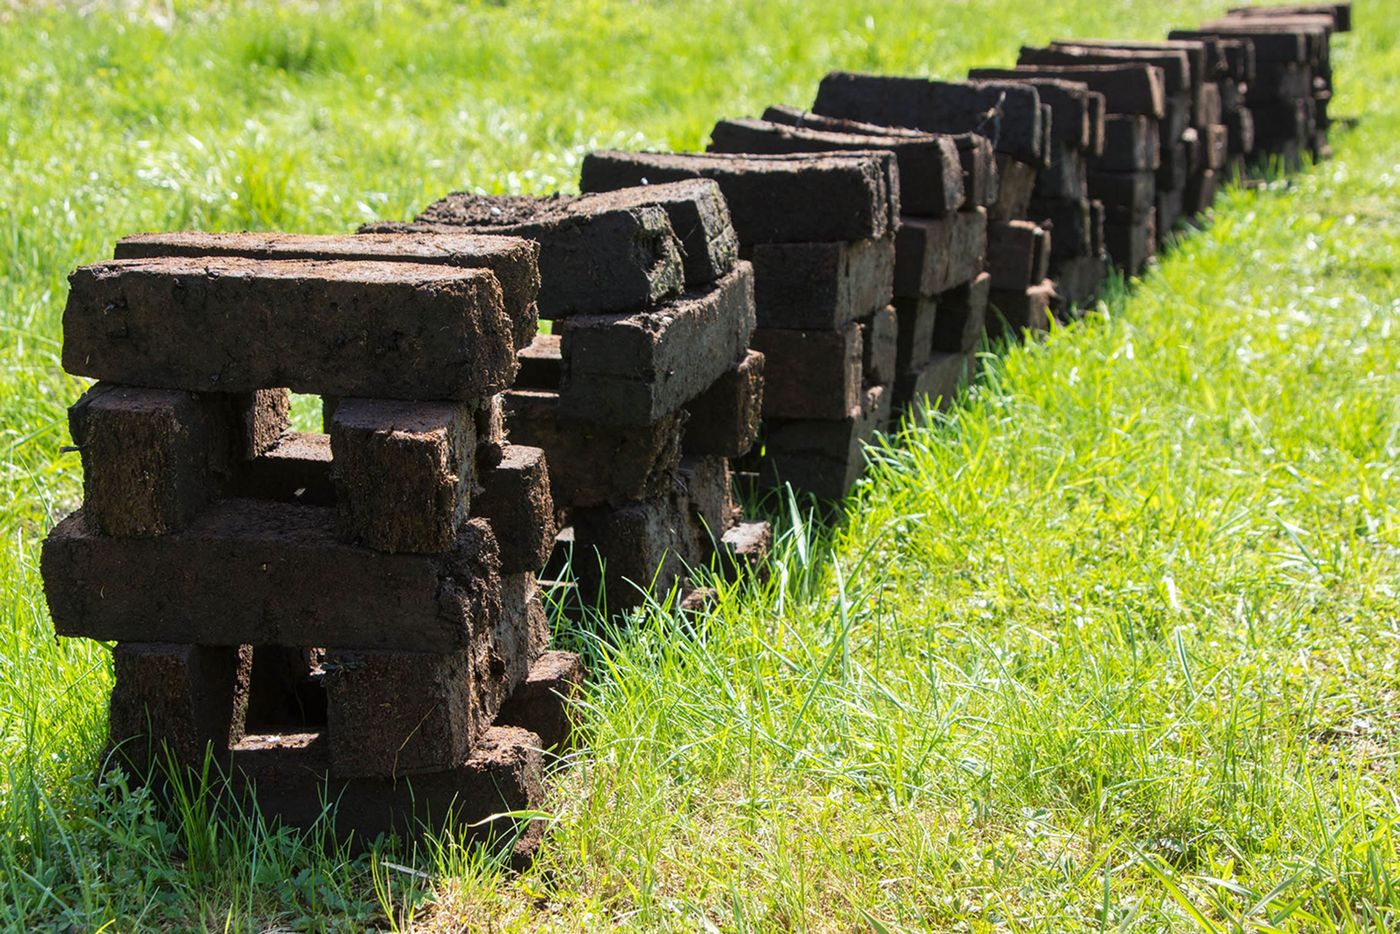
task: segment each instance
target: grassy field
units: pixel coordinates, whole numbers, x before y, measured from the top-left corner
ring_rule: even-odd
[[[179,228],[345,231],[364,219],[405,217],[447,190],[538,191],[573,187],[580,155],[594,147],[700,146],[714,119],[812,99],[819,76],[835,67],[958,76],[968,65],[1010,63],[1018,44],[1076,35],[1155,37],[1225,7],[1225,2],[757,2],[422,3],[366,3],[0,7],[0,825],[0,923],[13,930],[605,928],[1028,931],[1362,931],[1400,927],[1400,197],[1400,8],[1363,0],[1337,55],[1340,113],[1361,115],[1360,129],[1336,137],[1337,158],[1289,182],[1226,195],[1213,220],[1098,318],[986,361],[984,380],[953,415],[912,424],[885,445],[840,528],[786,518],[771,583],[724,593],[718,613],[695,630],[659,610],[610,643],[561,628],[560,639],[588,650],[595,670],[582,726],[588,745],[556,775],[553,829],[534,870],[515,878],[449,839],[349,858],[289,832],[210,815],[206,801],[186,802],[184,822],[162,821],[142,793],[93,785],[111,675],[105,646],[53,639],[35,566],[42,534],[78,501],[78,458],[66,453],[65,407],[82,389],[57,366],[66,273],[130,231]]]

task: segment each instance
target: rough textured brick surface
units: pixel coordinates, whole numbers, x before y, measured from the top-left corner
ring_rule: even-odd
[[[889,387],[877,386],[866,389],[860,404],[854,405],[845,418],[832,420],[770,420],[765,430],[765,455],[760,465],[760,483],[768,488],[790,483],[796,491],[809,493],[823,499],[839,499],[847,493],[864,472],[863,445],[889,423],[892,392]]]
[[[507,424],[513,441],[544,449],[547,457],[552,497],[557,508],[625,503],[659,495],[670,487],[672,474],[679,463],[686,416],[683,410],[641,428],[621,427],[561,416],[558,394],[545,391],[515,390],[504,394]]]
[[[711,386],[688,404],[683,449],[687,454],[720,456],[737,458],[747,453],[756,439],[761,420],[764,391],[765,356],[757,350],[749,350],[741,363],[720,376]]]
[[[891,383],[895,377],[899,340],[899,325],[895,307],[888,306],[875,312],[860,322],[862,331],[862,366],[864,382],[869,385]]]
[[[912,298],[896,299],[894,307],[896,312],[898,329],[896,355],[896,372],[906,372],[920,368],[926,363],[931,352],[934,332],[939,311],[937,298],[933,296],[922,296],[916,299]]]
[[[1047,48],[1021,47],[1017,64],[1036,65],[1109,65],[1142,63],[1154,66],[1161,70],[1164,93],[1169,95],[1189,90],[1193,87],[1193,74],[1190,67],[1190,58],[1183,49],[1138,49],[1093,47],[1057,43]]]
[[[1083,83],[1096,92],[1104,95],[1106,111],[1110,113],[1141,114],[1158,120],[1165,114],[1165,93],[1160,69],[1144,63],[1126,63],[1117,65],[1019,65],[1013,68],[977,68],[968,73],[973,80],[1015,80],[1032,77],[1045,77]]]
[[[1013,83],[1028,85],[1035,88],[1043,105],[1047,105],[1051,108],[1050,137],[1076,151],[1089,149],[1098,130],[1096,123],[1102,119],[1102,95],[1092,91],[1084,83],[1044,78],[1025,78]],[[990,87],[1006,86],[1007,82],[998,81],[979,82]]]
[[[992,289],[1005,290],[1024,289],[1043,280],[1048,270],[1050,247],[1050,237],[1044,229],[1032,221],[1015,220],[988,224],[987,270],[992,274]]]
[[[550,490],[550,476],[545,453],[542,449],[521,444],[505,445],[501,462],[481,477],[482,488],[471,506],[471,513],[490,522],[499,545],[502,573],[509,575],[526,571],[537,572],[544,567],[552,551],[556,532],[554,503]]]
[[[768,107],[763,114],[764,120],[790,126],[874,137],[878,147],[881,138],[914,139],[927,135],[934,135],[950,140],[957,149],[963,178],[964,207],[987,206],[996,200],[998,183],[993,145],[985,136],[977,133],[949,134],[945,133],[929,134],[916,130],[821,115],[786,106]]]
[[[645,593],[660,599],[685,580],[687,570],[703,560],[699,530],[684,496],[671,492],[656,498],[615,509],[606,507],[575,510],[573,514],[575,538],[573,565],[583,597],[590,605],[604,600],[609,611],[636,607],[645,601]]]
[[[757,326],[768,328],[836,328],[889,302],[893,291],[895,256],[895,238],[886,238],[820,243],[790,243],[754,244],[750,256],[754,271]]]
[[[119,641],[178,641],[212,645],[273,644],[447,652],[466,644],[474,626],[491,624],[499,610],[498,546],[485,523],[467,522],[452,550],[442,555],[391,555],[345,544],[337,540],[333,509],[246,500],[226,500],[207,507],[186,530],[152,539],[123,539],[100,536],[81,510],[59,523],[44,544],[41,565],[49,607],[58,634]]]
[[[977,132],[990,138],[997,150],[1035,163],[1041,161],[1044,137],[1038,93],[1033,88],[993,89],[966,83],[947,83],[920,78],[871,75],[833,72],[822,79],[812,111],[825,115],[932,132],[951,133]],[[1000,110],[999,119],[990,115]]]
[[[1116,265],[1133,275],[1139,274],[1156,251],[1156,213],[1154,207],[1149,209],[1146,218],[1138,222],[1128,223],[1119,222],[1110,217],[1104,226],[1106,251]]]
[[[671,303],[652,310],[623,315],[574,316],[560,324],[563,371],[560,393],[561,412],[567,416],[625,426],[644,427],[674,412],[693,399],[742,358],[754,327],[753,273],[748,263],[740,263],[729,275],[705,291],[690,293]]]
[[[836,331],[759,329],[754,332],[752,343],[765,357],[764,418],[842,419],[859,402],[862,383],[863,341],[859,324],[852,322]]]
[[[535,330],[537,316],[536,297],[540,284],[537,244],[521,238],[450,233],[362,234],[352,236],[273,233],[225,233],[177,232],[140,234],[121,238],[115,247],[115,259],[148,258],[168,256],[235,256],[264,260],[326,260],[399,262],[490,269],[501,286],[504,308],[513,325],[513,337],[516,348],[528,343]]]
[[[1156,175],[1151,172],[1090,172],[1089,181],[1089,197],[1103,202],[1109,219],[1114,222],[1126,224],[1142,220],[1153,207],[1156,188]]]
[[[475,481],[475,423],[473,407],[463,404],[344,398],[335,409],[330,430],[340,535],[345,541],[388,552],[439,552],[450,548],[467,514]]]
[[[500,724],[523,728],[537,735],[542,749],[559,753],[565,752],[571,746],[573,705],[582,695],[586,671],[581,657],[576,653],[554,650],[543,653],[533,664],[526,680],[511,696],[503,707],[498,718]]]
[[[279,387],[307,393],[399,399],[473,399],[504,388],[513,379],[515,367],[511,323],[504,310],[500,286],[488,270],[396,263],[170,257],[113,261],[80,268],[70,276],[70,291],[64,315],[64,366],[70,373],[139,386],[237,393]]]
[[[494,196],[454,193],[427,207],[412,224],[375,224],[361,228],[361,232],[440,233],[466,230],[531,239],[539,244],[540,291],[538,297],[539,317],[555,320],[572,314],[616,311],[642,307],[680,293],[685,282],[681,245],[664,208],[657,204],[578,204],[578,199],[568,197]]]
[[[1115,171],[1130,172],[1154,170],[1160,166],[1160,141],[1154,121],[1140,115],[1109,115],[1105,121],[1105,140],[1102,154],[1092,163],[1093,171]]]
[[[238,423],[232,400],[220,394],[199,394],[186,391],[136,388],[101,382],[89,389],[69,411],[70,430],[83,462],[85,501],[90,522],[104,534],[116,536],[153,536],[167,534],[186,527],[202,507],[224,491],[234,472],[234,449],[238,444]]]
[[[121,642],[113,650],[114,683],[109,705],[109,749],[137,775],[146,775],[163,765],[163,744],[181,765],[194,769],[201,768],[207,749],[216,763],[227,764],[229,747],[241,737],[248,696],[248,682],[239,680],[240,660],[237,646],[212,647],[186,644]]]
[[[264,817],[297,827],[308,827],[322,818],[326,801],[336,801],[335,833],[342,842],[352,837],[361,849],[381,834],[418,835],[425,826],[438,831],[450,824],[464,841],[512,840],[520,830],[514,819],[486,820],[493,815],[539,808],[544,803],[543,766],[539,736],[519,728],[496,726],[486,731],[465,759],[446,770],[415,775],[408,782],[388,776],[331,778],[329,740],[319,732],[246,736],[233,750],[232,767],[235,786]]]
[[[725,195],[741,243],[837,241],[884,237],[897,223],[899,204],[898,176],[894,156],[886,151],[824,153],[786,156],[752,156],[604,151],[591,153],[584,159],[580,185],[585,192],[609,191],[643,184],[695,178],[714,178]]]
[[[987,216],[983,208],[975,211],[959,212],[943,218],[927,219],[905,219],[897,236],[895,296],[900,297],[914,297],[937,294],[973,278],[982,270],[986,252]]]
[[[328,649],[326,657],[327,730],[332,772],[340,777],[409,775],[446,770],[465,759],[472,746],[491,723],[510,688],[498,677],[505,663],[495,655],[491,630],[484,630],[473,638],[473,645],[448,653],[387,652]]]
[[[965,199],[961,164],[956,145],[949,137],[936,135],[874,137],[866,135],[792,126],[766,120],[737,119],[719,121],[712,131],[709,152],[780,154],[882,149],[894,152],[899,171],[900,213],[926,216],[943,214],[960,209]]]
[[[1052,283],[1045,282],[1022,290],[992,290],[989,299],[990,308],[987,319],[988,337],[994,340],[1003,337],[1022,340],[1027,332],[1043,332],[1050,328],[1050,306],[1054,291]]]
[[[975,349],[981,341],[986,331],[986,314],[991,282],[991,274],[983,273],[970,282],[941,293],[938,297],[938,311],[933,334],[933,349],[948,353],[968,352]]]
[[[962,386],[969,381],[969,354],[937,352],[933,354],[924,366],[917,370],[902,374],[894,389],[894,406],[896,411],[911,407],[918,409],[933,406],[944,412],[952,407]]]
[[[536,336],[532,342],[517,354],[519,369],[514,388],[542,389],[557,392],[561,383],[563,368],[562,361],[561,340],[559,334],[542,334]]]

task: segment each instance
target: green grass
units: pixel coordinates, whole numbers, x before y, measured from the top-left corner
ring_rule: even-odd
[[[111,673],[104,646],[52,637],[35,562],[43,532],[79,498],[78,460],[67,454],[64,409],[81,388],[57,366],[65,273],[106,255],[121,233],[184,227],[345,231],[364,219],[406,216],[446,190],[537,191],[573,186],[581,153],[599,146],[700,146],[713,119],[811,99],[820,74],[837,67],[958,76],[967,65],[1011,62],[1018,43],[1075,35],[1154,37],[1220,10],[1226,3],[979,2],[426,3],[173,5],[0,13],[0,532],[0,923],[14,929],[485,927],[1018,931],[1385,930],[1400,925],[1397,753],[1400,741],[1400,113],[1400,11],[1358,3],[1356,33],[1339,39],[1337,112],[1361,115],[1360,128],[1335,138],[1337,158],[1288,183],[1225,195],[1213,221],[1098,317],[985,362],[983,381],[954,414],[910,425],[883,448],[839,529],[786,520],[770,583],[725,592],[716,615],[691,628],[658,609],[611,644],[563,631],[594,660],[581,753],[556,777],[552,833],[534,870],[515,878],[449,839],[352,859],[298,835],[184,803],[185,821],[163,821],[142,793],[93,785]]]

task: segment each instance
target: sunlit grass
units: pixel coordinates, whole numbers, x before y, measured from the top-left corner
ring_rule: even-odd
[[[133,230],[191,227],[346,231],[365,219],[407,216],[451,188],[535,191],[574,186],[579,157],[597,145],[699,147],[714,119],[812,99],[818,77],[835,67],[958,75],[969,65],[1011,62],[1017,44],[1071,35],[1155,36],[1219,10],[1225,3],[722,3],[139,5],[85,15],[47,7],[0,19],[0,360],[0,531],[0,922],[10,927],[344,928],[393,923],[422,926],[1031,930],[1382,930],[1395,926],[1400,603],[1400,332],[1400,116],[1389,91],[1400,79],[1400,18],[1374,3],[1357,7],[1357,33],[1339,40],[1337,112],[1362,115],[1360,129],[1336,138],[1337,159],[1294,181],[1225,195],[1211,225],[1098,315],[1035,346],[987,357],[982,382],[954,413],[909,425],[881,449],[843,524],[831,529],[784,507],[772,578],[722,592],[717,612],[695,625],[657,608],[624,633],[560,631],[594,663],[582,728],[588,744],[557,775],[552,833],[535,869],[518,879],[449,839],[357,859],[239,816],[208,817],[197,800],[163,823],[142,794],[94,784],[111,675],[104,646],[53,638],[35,568],[40,537],[79,497],[78,459],[66,454],[65,408],[81,389],[57,367],[64,275]]]

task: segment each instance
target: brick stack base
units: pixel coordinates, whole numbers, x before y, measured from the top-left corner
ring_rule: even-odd
[[[303,826],[320,817],[326,801],[338,801],[336,835],[364,842],[381,833],[467,823],[541,803],[544,749],[568,740],[566,703],[583,679],[577,656],[547,650],[550,630],[535,580],[553,539],[543,452],[504,443],[497,394],[513,378],[515,335],[530,336],[537,276],[535,245],[505,238],[352,238],[156,235],[122,241],[118,260],[75,271],[64,320],[66,368],[101,380],[69,411],[72,433],[84,465],[84,507],[58,525],[44,544],[41,571],[57,632],[116,641],[110,723],[111,754],[143,779],[160,779],[166,761],[197,771],[209,754],[266,815]],[[295,434],[288,428],[288,389],[329,399],[328,434]],[[510,837],[524,856],[538,836],[508,820],[476,827],[473,836]]]

